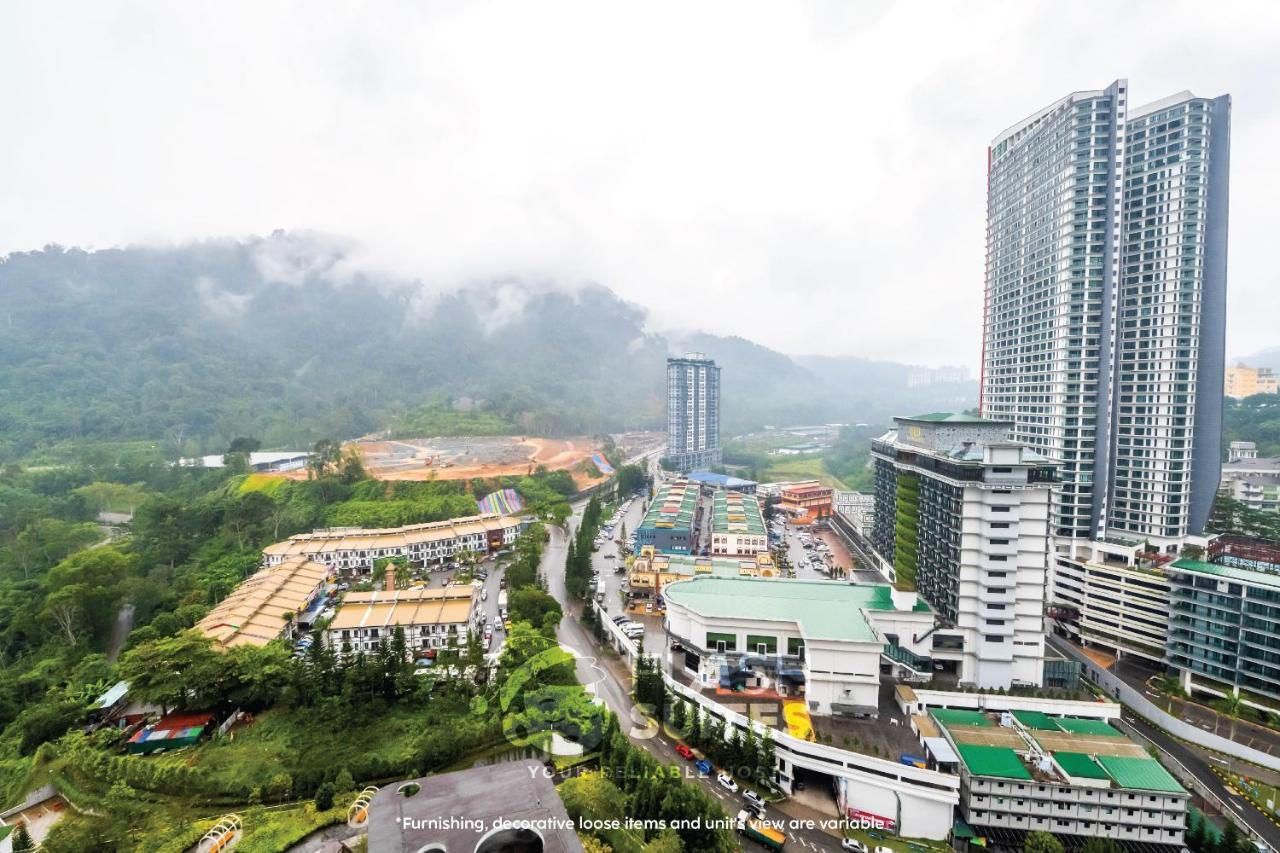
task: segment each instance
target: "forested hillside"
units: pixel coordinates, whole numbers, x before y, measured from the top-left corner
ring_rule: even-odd
[[[1241,440],[1256,442],[1259,456],[1269,457],[1280,456],[1280,394],[1259,394],[1240,400],[1225,400],[1223,437],[1224,447],[1232,441]]]
[[[822,376],[783,355],[745,340],[696,333],[669,338],[647,331],[645,312],[598,285],[564,289],[554,283],[498,279],[451,290],[353,268],[342,247],[314,236],[279,234],[242,241],[221,240],[163,248],[134,247],[90,252],[53,246],[0,259],[0,459],[29,458],[33,451],[68,442],[140,440],[160,444],[166,456],[223,450],[234,436],[256,435],[266,447],[305,447],[321,437],[347,438],[390,427],[399,432],[586,434],[636,428],[662,428],[664,358],[685,349],[703,350],[723,366],[725,431],[745,430],[769,422],[880,420],[905,408],[940,404],[931,391],[904,397],[901,382],[858,369]]]

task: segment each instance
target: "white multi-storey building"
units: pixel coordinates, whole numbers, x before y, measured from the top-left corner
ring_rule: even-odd
[[[721,454],[719,435],[720,407],[720,368],[702,353],[690,353],[682,357],[667,359],[667,458],[671,466],[682,472],[708,468],[720,464]]]
[[[876,508],[872,540],[898,588],[914,588],[934,608],[943,627],[934,632],[932,660],[954,671],[962,683],[991,688],[1043,683],[1044,624],[1051,489],[1056,482],[1057,464],[1008,436],[1013,423],[938,412],[911,418],[895,418],[897,427],[872,443],[876,485]]]
[[[394,528],[328,528],[297,535],[264,548],[264,564],[271,567],[294,557],[304,557],[323,564],[332,571],[369,573],[378,559],[402,557],[419,566],[442,562],[462,552],[487,554],[512,544],[520,533],[523,523],[518,517],[483,514],[446,521],[417,524]]]

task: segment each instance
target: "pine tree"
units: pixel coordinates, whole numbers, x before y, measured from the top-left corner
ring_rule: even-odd
[[[725,747],[725,756],[724,763],[731,775],[745,775],[741,733],[739,728],[734,724]]]
[[[1238,830],[1234,823],[1229,817],[1224,820],[1225,826],[1214,847],[1215,853],[1239,853],[1240,847],[1240,838]]]
[[[34,843],[30,836],[25,823],[20,823],[13,835],[12,850],[16,853],[27,853],[34,850]]]
[[[669,720],[671,728],[675,737],[682,739],[687,739],[687,733],[685,730],[687,719],[687,707],[685,702],[681,699],[676,697],[673,702]]]
[[[741,738],[740,755],[740,766],[743,777],[752,780],[758,780],[759,758],[759,747],[757,738],[753,728],[749,726]]]
[[[776,769],[776,754],[775,745],[769,729],[766,728],[759,742],[757,765],[757,780],[762,784],[772,785],[775,779]]]

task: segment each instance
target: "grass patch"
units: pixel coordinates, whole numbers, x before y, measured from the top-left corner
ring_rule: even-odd
[[[888,847],[898,853],[922,853],[922,851],[949,851],[950,847],[946,843],[926,839],[904,838],[885,832],[876,832],[875,837],[868,830],[854,829],[845,831],[846,837],[858,839],[867,845],[867,849],[873,850],[878,846]]]
[[[763,475],[766,481],[772,482],[816,479],[824,485],[841,490],[847,490],[845,483],[828,470],[822,458],[815,457],[797,457],[785,458],[769,465]]]
[[[239,493],[261,492],[269,496],[274,496],[288,480],[275,475],[259,473],[254,473],[246,476],[239,486]]]

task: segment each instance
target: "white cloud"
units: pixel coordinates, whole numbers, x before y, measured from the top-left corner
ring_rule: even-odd
[[[22,4],[6,9],[0,53],[0,105],[9,125],[0,138],[0,252],[51,243],[90,245],[310,230],[350,236],[364,248],[361,259],[440,286],[483,278],[601,282],[652,311],[654,324],[737,334],[793,352],[847,353],[932,363],[977,362],[984,249],[986,144],[999,130],[1067,92],[1128,77],[1137,102],[1182,90],[1235,96],[1229,350],[1238,354],[1274,344],[1280,289],[1266,253],[1280,171],[1273,155],[1280,117],[1273,91],[1280,74],[1280,12],[1273,2],[850,3],[833,0],[807,3],[393,2],[378,4],[121,2]],[[266,262],[281,280],[299,280],[309,268],[273,255]]]

